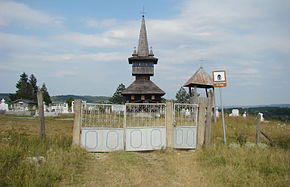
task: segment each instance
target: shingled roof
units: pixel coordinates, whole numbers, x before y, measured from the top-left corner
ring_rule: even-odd
[[[212,88],[213,86],[213,81],[211,76],[210,76],[201,66],[195,73],[184,85],[184,87],[189,87],[206,88]]]
[[[135,80],[129,87],[122,92],[122,95],[140,94],[153,94],[162,96],[165,95],[165,92],[162,90],[150,80]]]
[[[140,29],[139,40],[137,52],[138,57],[139,56],[149,56],[148,42],[147,38],[147,34],[146,29],[144,16],[142,16],[141,27]]]

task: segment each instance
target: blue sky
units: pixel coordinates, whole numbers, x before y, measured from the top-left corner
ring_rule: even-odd
[[[209,73],[215,70],[227,70],[228,87],[223,88],[224,104],[229,105],[245,105],[290,103],[290,0],[275,1],[271,0],[173,0],[89,0],[85,1],[75,0],[50,1],[36,0],[24,0],[18,1],[0,0],[0,92],[15,92],[15,85],[21,73],[25,72],[36,76],[39,84],[45,82],[51,95],[70,94],[111,96],[118,85],[123,82],[127,87],[133,80],[127,58],[131,56],[133,47],[137,45],[140,26],[142,6],[145,6],[145,16],[149,43],[159,61],[155,68],[155,75],[152,79],[158,86],[166,92],[165,98],[174,98],[177,91],[195,72],[201,65]]]

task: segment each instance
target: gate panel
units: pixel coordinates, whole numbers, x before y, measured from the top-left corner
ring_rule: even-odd
[[[152,150],[161,149],[166,146],[166,131],[165,127],[130,127],[126,128],[126,150],[129,151],[137,151]]]
[[[88,151],[93,152],[106,152],[118,150],[124,150],[124,131],[123,127],[124,117],[125,105],[120,105],[98,104],[84,104],[82,107],[82,111],[81,116],[82,116],[81,139],[81,146]]]
[[[174,148],[187,149],[195,149],[196,147],[197,127],[195,126],[181,126],[177,127],[174,127]]]
[[[131,103],[127,103],[126,106],[126,129],[125,127],[126,144],[125,149],[128,151],[137,151],[152,150],[161,149],[166,146],[166,139],[165,116],[165,104],[152,104],[148,103],[144,104],[138,103],[139,104]]]
[[[194,104],[181,104],[178,103],[174,104],[174,123],[175,121],[174,130],[173,147],[179,149],[195,149],[196,147],[197,133],[197,123],[198,105]]]
[[[118,150],[124,150],[124,144],[123,140],[124,136],[123,137],[124,132],[123,129],[119,129],[115,128],[114,129],[94,128],[82,128],[81,141],[81,146],[87,150],[87,151],[94,152],[106,152]]]

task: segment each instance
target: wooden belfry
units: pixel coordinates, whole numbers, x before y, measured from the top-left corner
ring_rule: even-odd
[[[184,87],[189,87],[190,101],[190,103],[198,104],[199,108],[199,116],[206,116],[205,122],[202,118],[199,119],[199,123],[198,134],[202,135],[203,134],[205,135],[203,136],[198,136],[198,142],[202,143],[206,146],[210,145],[211,141],[211,125],[212,109],[213,109],[215,105],[214,96],[214,90],[212,77],[201,67],[194,73],[194,74],[184,85]],[[206,97],[199,97],[197,90],[198,88],[205,89],[206,93]],[[216,117],[214,112],[214,118],[216,122]],[[210,89],[209,93],[208,89]]]
[[[200,67],[194,74],[184,85],[184,87],[188,87],[189,88],[189,92],[191,99],[191,103],[196,103],[195,98],[197,98],[197,88],[204,88],[206,92],[206,97],[208,97],[208,89],[214,89],[213,85],[213,81],[211,76],[202,68],[204,67]]]
[[[126,100],[126,102],[140,103],[144,102],[148,103],[155,103],[160,102],[162,96],[166,93],[162,90],[150,80],[150,77],[154,75],[154,64],[157,64],[158,58],[154,57],[152,49],[149,50],[144,15],[142,15],[141,27],[140,31],[138,49],[133,51],[132,57],[128,58],[129,64],[132,64],[132,75],[135,76],[135,81],[126,89],[122,93]]]

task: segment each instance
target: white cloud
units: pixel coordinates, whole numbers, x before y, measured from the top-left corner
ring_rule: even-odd
[[[63,18],[59,17],[51,16],[39,11],[35,10],[24,4],[18,3],[13,1],[1,0],[0,3],[0,26],[9,26],[10,24],[14,24],[24,26],[29,26],[50,25],[59,25],[63,22]]]
[[[123,54],[116,52],[110,52],[104,53],[106,52],[101,52],[99,53],[79,53],[61,54],[57,54],[43,55],[39,55],[38,58],[39,59],[42,61],[51,62],[62,62],[60,63],[69,62],[81,62],[86,61],[92,62],[90,61],[97,62],[103,62],[118,61],[121,59],[127,58]]]
[[[105,28],[113,26],[117,24],[117,20],[115,19],[110,19],[98,20],[91,18],[86,18],[88,19],[84,19],[84,22],[87,27],[92,28]]]
[[[47,45],[46,41],[45,41],[42,39],[31,36],[25,36],[13,34],[8,33],[0,32],[0,40],[1,46],[0,44],[0,49],[7,49],[15,51],[19,50],[24,51],[38,48],[43,47]]]
[[[60,35],[54,36],[54,38],[67,44],[80,45],[80,46],[95,47],[105,48],[112,47],[116,47],[120,46],[124,43],[122,40],[118,40],[114,38],[110,37],[105,37],[101,34],[85,34],[77,32],[72,32],[70,33],[66,33],[62,35]]]
[[[160,87],[167,92],[166,97],[173,98],[176,92],[189,77],[202,65],[209,72],[218,69],[226,69],[230,84],[229,89],[247,86],[254,91],[264,85],[271,84],[271,80],[267,79],[268,72],[275,76],[275,84],[281,80],[285,80],[287,75],[286,70],[289,70],[290,48],[290,40],[289,35],[290,25],[288,20],[290,4],[285,1],[276,2],[268,0],[247,0],[193,1],[185,0],[180,10],[180,14],[172,19],[151,19],[146,17],[146,21],[149,45],[153,47],[153,51],[159,59],[153,79],[160,83]],[[20,64],[23,60],[29,64],[42,66],[51,62],[52,67],[47,65],[48,71],[54,72],[53,67],[62,64],[59,71],[54,74],[60,77],[71,76],[77,71],[71,69],[63,71],[64,67],[70,63],[77,67],[81,67],[86,63],[99,65],[102,69],[102,76],[109,74],[118,74],[118,68],[112,68],[112,64],[121,64],[126,68],[130,69],[127,59],[131,54],[133,47],[138,45],[138,38],[140,26],[140,20],[136,20],[98,19],[89,18],[81,21],[91,30],[90,34],[85,33],[81,30],[67,28],[59,34],[49,34],[45,36],[26,36],[0,32],[0,50],[7,51],[5,58],[0,55],[2,68],[23,67],[29,66]],[[24,23],[29,25],[61,23],[62,20],[33,9],[23,4],[5,1],[0,1],[0,26],[7,26],[18,23],[24,19]],[[112,83],[118,81],[109,76],[105,78]],[[3,3],[7,7],[11,7],[8,11],[2,7]],[[15,14],[10,10],[18,10]],[[97,94],[99,90],[92,90]],[[239,92],[237,89],[230,92]],[[80,72],[85,75],[88,72]]]

